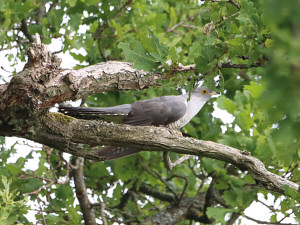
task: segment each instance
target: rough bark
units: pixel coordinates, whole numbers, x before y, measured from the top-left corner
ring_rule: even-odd
[[[151,85],[157,85],[157,80],[161,79],[161,75],[134,69],[131,64],[119,62],[108,62],[91,66],[78,70],[64,70],[60,68],[60,60],[49,52],[46,47],[38,40],[28,49],[28,62],[23,71],[16,75],[8,84],[0,85],[0,135],[23,137],[75,155],[94,160],[101,160],[94,151],[84,151],[81,144],[97,145],[106,144],[111,144],[119,146],[129,146],[141,148],[150,151],[170,151],[219,159],[232,164],[243,170],[249,171],[255,179],[269,190],[284,192],[283,186],[287,185],[294,189],[298,189],[298,185],[266,170],[262,162],[243,151],[216,143],[187,138],[176,135],[165,128],[155,127],[134,127],[103,122],[78,120],[58,113],[49,113],[47,109],[55,104],[68,100],[76,100],[99,92],[111,90],[141,89]]]

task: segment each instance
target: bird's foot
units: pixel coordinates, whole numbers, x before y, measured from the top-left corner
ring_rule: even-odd
[[[172,135],[180,135],[178,136],[183,137],[183,135],[181,131],[174,129],[170,128],[169,131]]]

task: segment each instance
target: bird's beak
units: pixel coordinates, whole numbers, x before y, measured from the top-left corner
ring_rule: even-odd
[[[221,94],[218,92],[214,92],[214,91],[208,94],[212,95],[210,96],[219,95]]]

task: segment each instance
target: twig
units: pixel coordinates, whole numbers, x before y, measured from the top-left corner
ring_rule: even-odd
[[[117,208],[121,210],[123,210],[127,203],[130,199],[131,195],[131,191],[135,189],[135,183],[132,188],[129,190],[121,197],[120,202],[119,204],[113,207],[110,208]]]
[[[241,8],[241,6],[237,3],[232,0],[228,0],[229,3],[233,4],[236,8],[240,10]]]
[[[37,195],[37,200],[39,207],[40,211],[39,209],[39,214],[40,214],[43,220],[43,224],[46,225],[47,225],[46,220],[44,215],[42,206],[41,205],[39,195]]]
[[[30,33],[28,28],[26,19],[24,18],[21,22],[21,28],[20,28],[23,33],[28,39],[30,42],[31,43],[35,42],[34,41],[34,38],[33,37]]]
[[[170,187],[166,181],[159,173],[154,170],[151,170],[151,171],[147,169],[147,168],[143,166],[144,169],[150,174],[155,177],[159,178],[160,181],[165,185],[167,190],[171,192],[174,196],[177,202],[179,199],[175,191]]]
[[[253,221],[259,224],[267,224],[282,225],[298,225],[296,224],[288,223],[272,222],[258,220],[253,218],[246,215],[244,215],[242,216],[249,220]]]
[[[147,195],[163,201],[171,202],[171,203],[176,201],[175,196],[171,194],[162,192],[160,191],[156,191],[147,185],[146,184],[142,184],[138,190],[138,192],[140,192]]]
[[[179,178],[185,180],[185,184],[180,196],[178,204],[180,201],[181,201],[186,190],[189,183],[188,179],[187,178],[187,177],[182,176],[174,174],[173,175],[166,179],[166,181],[168,181],[174,178]]]
[[[107,225],[107,222],[105,212],[105,203],[103,202],[99,203],[101,204],[100,211],[101,209],[100,214],[102,218],[102,221],[103,225]]]
[[[57,167],[54,170],[51,163],[49,159],[50,159],[49,154],[51,153],[52,149],[48,147],[47,148],[47,154],[46,158],[49,164],[52,175],[54,178],[54,180],[46,178],[47,177],[41,177],[36,174],[35,171],[31,171],[31,173],[29,173],[25,171],[17,178],[22,179],[39,179],[48,183],[40,187],[36,190],[29,193],[25,193],[25,195],[30,195],[35,194],[33,195],[38,195],[40,191],[41,191],[48,188],[49,187],[54,184],[60,184],[60,185],[68,183],[70,180],[70,164],[61,156],[62,161],[66,162],[65,163],[66,169],[66,177],[64,181],[59,181],[59,179],[56,174],[56,170],[58,170],[62,165],[60,162]],[[27,175],[30,177],[25,177],[23,174]],[[48,175],[51,176],[51,174]]]
[[[137,216],[132,215],[120,210],[107,207],[106,209],[112,212],[119,213],[122,215],[126,216],[125,217],[134,219],[135,220],[130,220],[128,221],[129,223],[140,222],[137,218]],[[115,221],[114,218],[108,218],[112,221]],[[120,224],[120,221],[116,221],[119,222]],[[123,221],[122,221],[123,223],[125,222]]]
[[[226,68],[243,69],[248,69],[254,67],[262,67],[264,64],[264,62],[260,60],[258,60],[252,64],[248,65],[250,64],[233,64],[230,62],[223,63],[219,63],[217,67],[220,69],[222,68]]]
[[[232,214],[230,218],[227,222],[226,225],[233,225],[235,222],[241,215],[240,213],[234,213],[236,212],[232,213]]]
[[[117,17],[126,7],[132,3],[132,0],[128,0],[116,13],[112,18],[113,19]]]
[[[58,54],[64,51],[63,50],[62,48],[61,50],[55,51],[51,54]]]
[[[169,152],[167,151],[168,152],[164,152],[163,156],[164,158],[164,162],[167,169],[167,170],[171,170],[176,166],[180,164],[186,160],[192,157],[191,155],[185,155],[176,160],[174,163],[172,162],[169,156]]]
[[[278,211],[272,206],[270,206],[260,200],[255,200],[258,202],[268,208],[270,211],[274,212]]]
[[[287,218],[294,213],[300,210],[300,209],[296,210],[292,210],[292,212],[291,212],[286,215],[280,220],[278,221],[279,223],[283,221],[283,220]]]
[[[204,174],[206,173],[201,169],[202,174],[201,172],[201,174],[197,174],[195,170],[194,169],[194,168],[196,164],[196,162],[192,167],[191,162],[191,160],[188,160],[188,164],[190,169],[195,177],[201,180],[202,180],[203,183],[205,179],[206,180],[208,176]]]
[[[109,24],[108,26],[108,21],[106,21],[108,20],[104,21],[102,25],[98,25],[100,26],[98,27],[93,35],[95,39],[97,39],[101,38],[101,35],[103,31],[107,28],[108,28]],[[110,18],[108,19],[110,20],[115,19],[126,7],[132,3],[132,0],[128,0],[114,15]]]
[[[298,168],[298,163],[297,163],[291,168],[292,163],[291,165],[290,165],[286,173],[284,173],[282,177],[284,178],[288,178],[292,175],[294,170],[297,168]]]
[[[148,210],[150,211],[150,210],[154,211],[158,211],[158,213],[161,209],[154,204],[153,204],[151,200],[147,198],[149,196],[145,195],[139,194],[140,198],[141,198],[148,202],[153,208],[154,209],[149,208]]]
[[[25,40],[17,40],[16,42],[18,43],[14,45],[7,45],[7,47],[0,48],[0,51],[9,50],[20,46],[26,44],[24,45],[31,43]]]
[[[196,17],[203,13],[201,10],[200,12],[199,12],[192,16],[188,16],[185,20],[180,21],[178,24],[174,24],[171,28],[169,28],[165,31],[166,33],[173,32],[174,32],[175,29],[181,26],[184,27],[199,29],[198,28],[197,26],[189,25],[185,25],[184,23],[188,21],[193,21],[195,17]]]

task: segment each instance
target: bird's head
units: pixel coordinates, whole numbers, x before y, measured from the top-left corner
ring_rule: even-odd
[[[217,95],[220,93],[214,91],[209,88],[205,86],[200,86],[202,87],[197,87],[193,92],[193,93],[202,98],[206,100],[207,102],[212,96]]]

